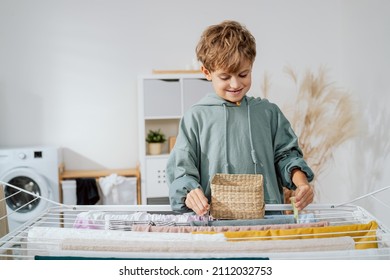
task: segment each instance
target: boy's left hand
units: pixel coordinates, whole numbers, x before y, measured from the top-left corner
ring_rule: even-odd
[[[295,191],[295,200],[296,200],[295,204],[298,210],[302,210],[308,205],[313,202],[314,196],[314,192],[313,187],[312,187],[308,184],[305,184],[298,186],[296,190]]]

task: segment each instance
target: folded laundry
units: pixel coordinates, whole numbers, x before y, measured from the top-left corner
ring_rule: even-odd
[[[122,243],[126,241],[142,244],[148,243],[154,241],[159,241],[163,243],[169,241],[180,242],[178,241],[197,242],[208,242],[227,241],[223,234],[207,235],[182,234],[174,233],[155,233],[139,232],[117,231],[104,230],[86,229],[47,227],[33,227],[28,231],[27,242],[27,249],[34,254],[44,255],[48,251],[57,250],[61,249],[64,240],[77,240],[82,244],[87,245],[89,241],[98,240],[102,244],[105,242],[117,242]]]
[[[354,243],[352,237],[339,237],[337,238],[318,239],[296,240],[271,240],[262,242],[250,241],[237,243],[233,243],[224,241],[198,240],[193,240],[190,242],[186,240],[167,240],[163,241],[151,240],[144,242],[140,242],[135,240],[95,239],[90,238],[86,239],[66,238],[60,244],[62,250],[90,251],[129,252],[151,252],[155,253],[164,252],[203,253],[201,252],[216,253],[243,253],[261,253],[263,257],[268,253],[283,252],[305,252],[337,250],[354,250]]]
[[[261,231],[252,231],[230,232],[224,232],[224,234],[229,240],[234,241],[263,240],[282,240],[303,239],[314,238],[318,239],[323,238],[349,236],[353,238],[355,242],[355,248],[359,249],[378,248],[376,233],[379,224],[375,221],[372,221],[366,224],[352,224],[335,226],[302,228],[290,229],[273,229]],[[203,232],[207,234],[211,232]]]

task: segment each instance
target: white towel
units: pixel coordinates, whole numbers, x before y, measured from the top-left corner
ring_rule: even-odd
[[[252,241],[235,242],[202,240],[193,239],[183,240],[144,240],[144,242],[139,242],[139,240],[91,239],[82,239],[72,238],[64,239],[61,244],[61,249],[66,250],[95,251],[122,252],[181,252],[194,253],[198,252],[221,253],[251,253],[258,252],[256,253],[295,252],[330,251],[339,250],[354,250],[354,240],[350,237],[337,237],[333,238],[309,239],[284,240]],[[191,234],[187,234],[191,236],[197,236]]]
[[[103,194],[103,204],[118,205],[128,205],[137,204],[137,200],[136,177],[126,177],[120,176],[114,173],[106,177],[99,178],[99,182],[100,188]]]
[[[63,246],[63,241],[71,239],[76,240],[87,245],[89,241],[93,242],[97,241],[103,244],[109,244],[113,241],[121,243],[128,241],[142,244],[154,241],[158,241],[163,243],[169,241],[187,241],[188,243],[195,242],[203,242],[208,241],[212,242],[225,241],[226,239],[223,234],[213,234],[161,233],[137,232],[104,230],[84,229],[46,227],[34,227],[29,230],[27,238],[27,248],[32,255],[44,255],[53,250],[61,250]]]
[[[99,178],[99,184],[103,194],[105,195],[103,196],[108,196],[112,190],[112,188],[116,185],[123,183],[124,179],[123,177],[119,176],[116,174],[111,174],[110,176],[104,177]]]

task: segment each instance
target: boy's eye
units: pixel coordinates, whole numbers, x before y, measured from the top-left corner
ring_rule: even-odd
[[[231,79],[232,76],[226,75],[222,75],[218,77],[222,80],[225,81],[226,81],[230,79]],[[240,78],[244,78],[247,77],[249,73],[247,72],[243,72],[245,73],[238,74],[239,79]]]
[[[241,73],[240,72],[239,77],[244,78],[250,73],[247,71]]]

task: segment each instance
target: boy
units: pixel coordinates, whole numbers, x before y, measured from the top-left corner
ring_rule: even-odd
[[[251,72],[256,53],[255,39],[245,27],[234,21],[225,21],[220,24],[211,26],[204,31],[196,48],[197,58],[202,63],[201,70],[207,79],[212,82],[215,93],[209,94],[191,108],[184,116],[180,123],[179,131],[175,146],[169,157],[167,165],[167,173],[172,209],[178,211],[193,211],[198,215],[203,215],[208,211],[211,194],[209,182],[213,175],[217,173],[242,174],[262,174],[264,179],[265,204],[281,204],[283,200],[282,187],[286,186],[290,189],[295,189],[296,205],[300,211],[313,201],[314,193],[309,183],[313,178],[314,174],[303,159],[301,150],[298,145],[298,140],[289,123],[277,106],[263,99],[245,96],[251,87]]]

